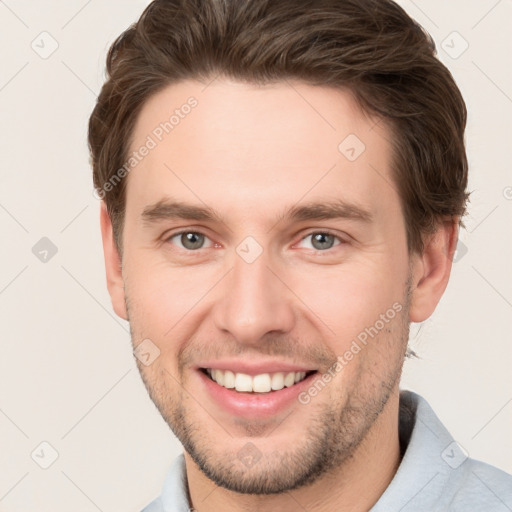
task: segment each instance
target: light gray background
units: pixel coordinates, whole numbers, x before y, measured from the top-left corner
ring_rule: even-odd
[[[0,227],[2,235],[0,278],[1,351],[0,356],[0,512],[138,511],[159,493],[167,467],[181,448],[147,396],[131,354],[127,323],[115,317],[106,288],[99,225],[99,202],[94,198],[86,142],[86,124],[103,80],[105,53],[116,36],[138,17],[147,1],[0,1],[0,162]],[[435,37],[441,59],[452,71],[466,99],[469,112],[468,145],[472,199],[450,285],[434,316],[420,327],[413,326],[413,345],[422,359],[407,362],[402,386],[423,393],[458,441],[472,455],[512,473],[512,388],[510,384],[512,283],[511,263],[512,177],[510,170],[512,79],[510,68],[512,0],[472,0],[403,0],[399,3]],[[42,237],[48,237],[59,251],[44,264],[31,250]],[[41,444],[44,440],[58,452],[58,459],[46,470],[39,465],[51,462],[51,449]],[[465,42],[452,32],[457,31],[470,46],[458,58]],[[53,40],[59,44],[55,52],[48,56]]]

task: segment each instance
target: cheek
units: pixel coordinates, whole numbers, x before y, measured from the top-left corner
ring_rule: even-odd
[[[172,267],[167,263],[152,263],[146,260],[143,264],[132,266],[127,265],[127,293],[130,303],[130,309],[134,310],[138,324],[147,327],[151,326],[151,330],[158,333],[160,337],[164,335],[190,313],[215,283],[218,277],[213,267],[209,269],[200,265],[186,269],[182,268]]]
[[[329,337],[334,337],[340,343],[349,342],[367,327],[373,325],[396,302],[402,301],[403,291],[399,279],[393,278],[393,271],[377,272],[375,268],[368,266],[354,266],[348,267],[310,269],[308,272],[302,272],[293,278],[292,289],[307,307],[304,311]],[[324,324],[318,324],[318,316]],[[325,324],[334,332],[329,331]]]

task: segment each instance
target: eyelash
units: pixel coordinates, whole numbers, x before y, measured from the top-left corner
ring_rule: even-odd
[[[303,236],[299,241],[300,242],[313,235],[318,234],[323,234],[333,236],[340,243],[335,245],[329,249],[323,250],[311,249],[317,252],[328,252],[332,250],[339,245],[343,244],[348,242],[334,232],[325,229],[323,230],[315,230],[311,231]],[[187,233],[191,233],[201,235],[208,239],[209,239],[208,235],[198,230],[194,230],[188,229],[189,230],[184,230],[171,234],[165,238],[164,242],[169,243],[171,239],[180,235]],[[179,250],[184,251],[188,253],[199,253],[203,248],[192,250],[178,248]]]
[[[321,234],[333,236],[339,243],[334,245],[329,249],[323,250],[311,249],[316,251],[317,252],[323,252],[325,253],[334,250],[334,248],[347,242],[338,235],[336,233],[329,230],[315,230],[310,232],[303,236],[300,240],[300,242],[309,237],[315,234]]]

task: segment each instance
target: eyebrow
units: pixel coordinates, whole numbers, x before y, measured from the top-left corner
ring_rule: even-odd
[[[204,221],[215,221],[223,223],[223,219],[212,208],[205,206],[198,206],[178,201],[163,199],[156,203],[146,207],[143,211],[141,216],[144,224],[148,226],[163,220],[169,220],[178,219]]]
[[[277,218],[277,223],[286,220],[302,221],[311,220],[324,220],[341,218],[344,219],[360,221],[366,223],[371,222],[373,218],[372,214],[366,209],[361,206],[354,203],[349,203],[341,199],[333,200],[310,202],[295,206],[287,210]]]
[[[274,226],[283,221],[296,221],[342,219],[353,220],[369,224],[373,219],[373,215],[368,210],[357,204],[347,202],[341,199],[331,200],[322,201],[313,201],[285,209],[276,219]],[[163,199],[145,208],[141,215],[144,225],[148,226],[166,220],[185,220],[206,221],[224,223],[222,216],[210,207],[195,205],[169,199]]]

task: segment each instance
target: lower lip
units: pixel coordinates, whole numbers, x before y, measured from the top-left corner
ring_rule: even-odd
[[[294,404],[299,403],[298,399],[298,395],[310,386],[312,381],[318,374],[318,372],[313,373],[300,382],[277,391],[272,391],[265,393],[252,393],[238,392],[233,389],[228,389],[216,383],[201,371],[197,370],[200,378],[207,391],[216,403],[229,413],[235,416],[240,416],[251,419],[262,419],[271,417],[290,408]]]

